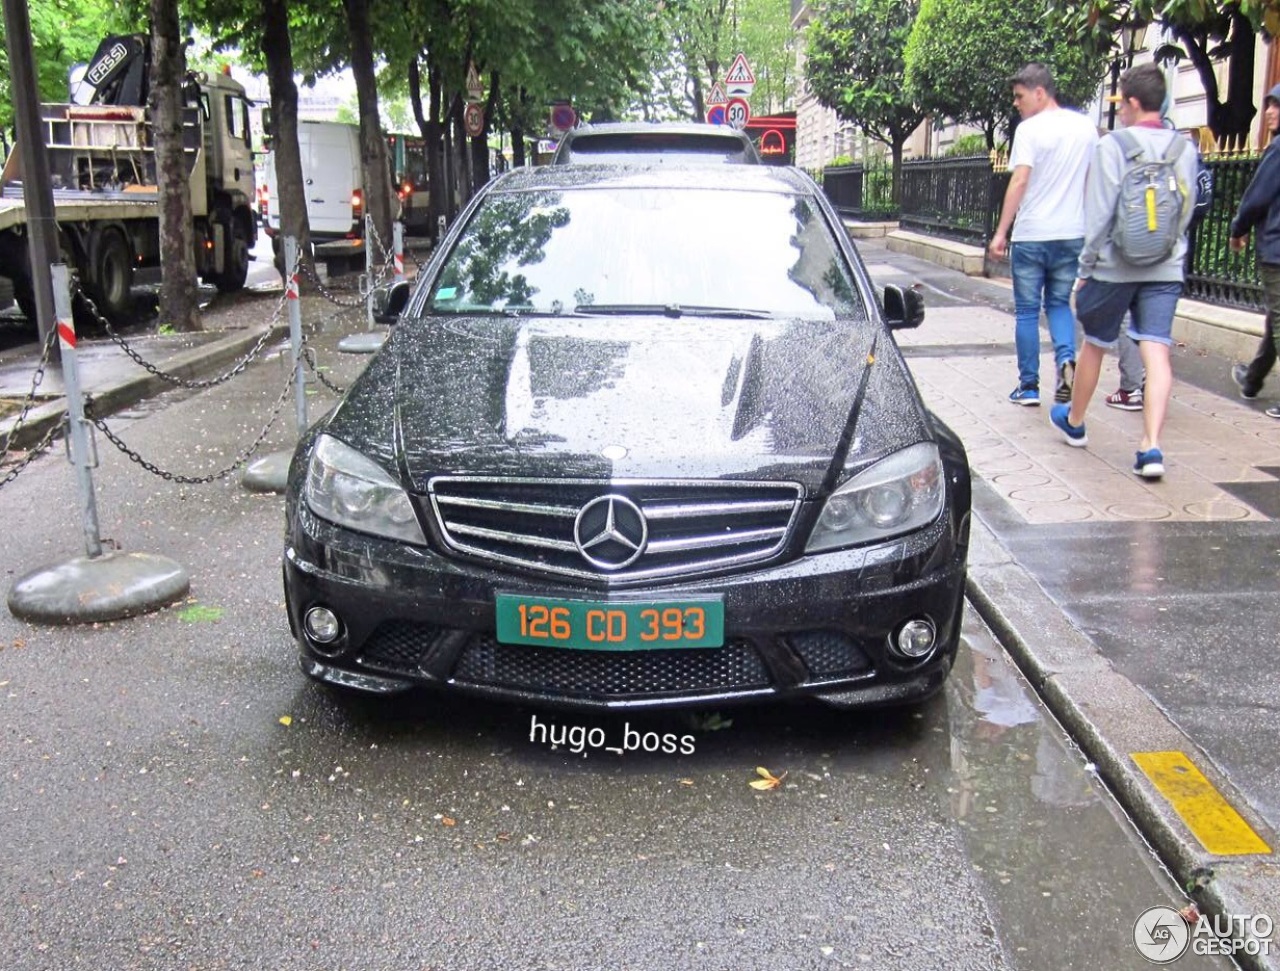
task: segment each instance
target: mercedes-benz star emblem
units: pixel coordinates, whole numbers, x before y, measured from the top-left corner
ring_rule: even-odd
[[[576,518],[574,528],[574,543],[584,559],[601,570],[616,571],[631,565],[643,554],[648,541],[648,525],[643,513],[636,504],[624,496],[609,494],[592,499],[581,508]]]

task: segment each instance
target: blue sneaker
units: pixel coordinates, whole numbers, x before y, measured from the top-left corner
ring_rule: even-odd
[[[1164,473],[1163,456],[1160,449],[1150,449],[1137,452],[1134,468],[1134,472],[1141,477],[1149,479],[1160,479]]]
[[[1040,402],[1039,390],[1038,387],[1021,385],[1009,394],[1009,400],[1013,403],[1026,406],[1038,406]]]
[[[1083,447],[1087,445],[1087,437],[1085,425],[1074,426],[1070,424],[1068,418],[1070,410],[1070,404],[1057,404],[1051,409],[1050,416],[1051,422],[1057,429],[1061,431],[1068,445],[1075,447]]]

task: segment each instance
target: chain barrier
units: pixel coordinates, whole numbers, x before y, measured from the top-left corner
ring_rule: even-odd
[[[303,346],[302,359],[311,372],[322,385],[331,391],[339,395],[345,394],[347,390],[331,382],[316,363],[315,349],[307,343],[304,333],[303,340]]]
[[[244,450],[238,454],[231,466],[205,476],[188,476],[167,471],[146,460],[137,452],[128,447],[108,426],[104,420],[91,414],[92,401],[85,397],[85,416],[124,455],[147,471],[167,481],[185,485],[201,485],[227,478],[245,464],[261,446],[284,408],[295,379],[295,367],[290,367],[286,383],[271,412],[267,422],[255,440]]]
[[[364,299],[346,300],[342,299],[326,286],[317,273],[311,266],[304,262],[301,266],[303,273],[315,286],[322,296],[328,301],[340,307],[357,308],[364,306]]]
[[[241,373],[260,355],[271,337],[275,324],[283,312],[287,302],[287,287],[269,320],[268,325],[250,350],[230,369],[217,377],[206,379],[188,379],[165,371],[148,361],[132,347],[126,339],[115,331],[110,322],[98,309],[94,301],[81,289],[75,287],[72,299],[79,299],[87,308],[97,322],[114,342],[138,365],[161,380],[173,385],[190,389],[207,389],[224,383]],[[296,275],[297,265],[296,261],[294,269]]]
[[[39,388],[42,383],[52,356],[52,351],[57,339],[57,330],[52,328],[46,339],[41,358],[34,373],[31,386],[24,400],[18,416],[0,447],[0,464],[8,457],[15,437],[24,424],[36,397]],[[54,423],[40,440],[27,449],[25,454],[0,480],[0,490],[11,482],[41,454],[52,445],[54,439],[65,423]]]

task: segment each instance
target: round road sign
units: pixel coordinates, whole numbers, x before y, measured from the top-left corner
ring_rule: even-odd
[[[476,137],[483,133],[485,120],[482,106],[477,103],[468,103],[464,109],[464,126],[467,136]]]
[[[550,117],[551,127],[556,130],[567,131],[573,128],[577,122],[577,116],[572,106],[566,103],[562,103],[553,105]]]
[[[728,124],[735,129],[741,130],[745,128],[750,118],[750,110],[748,102],[741,98],[731,98],[725,107],[725,116]]]
[[[724,104],[715,104],[706,113],[706,119],[707,123],[715,125],[722,125],[726,123],[725,108]]]

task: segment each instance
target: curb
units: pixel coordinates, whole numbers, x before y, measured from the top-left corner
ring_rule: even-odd
[[[231,335],[179,354],[163,362],[162,371],[180,377],[196,380],[206,373],[241,357],[261,339],[264,331],[269,331],[267,346],[288,336],[289,330],[286,322],[265,327],[261,326]],[[83,397],[92,401],[95,417],[105,417],[175,386],[154,375],[139,368],[139,375],[86,391]],[[23,448],[38,441],[54,426],[63,423],[67,412],[65,397],[60,397],[30,410],[22,427],[14,433],[11,447]]]
[[[1107,786],[1181,886],[1207,916],[1258,913],[1280,916],[1280,868],[1273,857],[1225,857],[1209,855],[1129,756],[1132,752],[1181,751],[1187,755],[1227,800],[1274,849],[1277,836],[1234,787],[1228,778],[1141,688],[1115,670],[1088,637],[1076,628],[1028,572],[1018,565],[975,508],[966,596],[1045,704],[1085,754]],[[1276,956],[1240,954],[1235,958],[1248,971],[1280,971]]]

